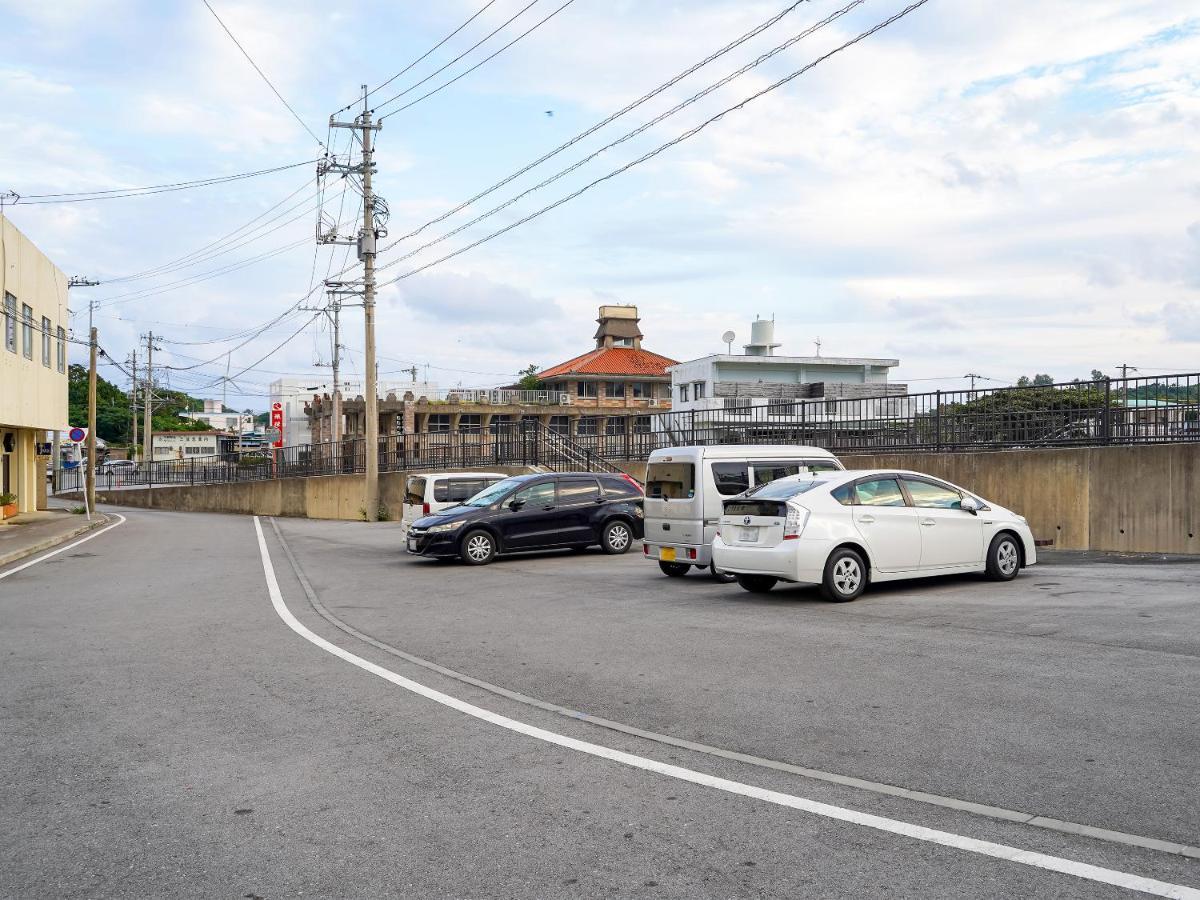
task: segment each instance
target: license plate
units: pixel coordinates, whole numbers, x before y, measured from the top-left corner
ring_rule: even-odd
[[[744,542],[756,542],[758,535],[758,527],[740,527],[740,540]]]
[[[670,562],[676,560],[676,548],[665,547],[660,549],[660,560]]]

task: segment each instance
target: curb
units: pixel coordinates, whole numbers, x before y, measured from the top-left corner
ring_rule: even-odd
[[[112,520],[107,515],[100,513],[94,513],[92,522],[87,522],[71,531],[48,538],[28,547],[0,555],[0,567],[6,566],[69,541],[85,533],[108,524]]]

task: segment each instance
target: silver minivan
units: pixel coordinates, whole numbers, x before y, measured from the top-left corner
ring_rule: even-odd
[[[657,562],[664,573],[673,577],[685,575],[692,567],[708,568],[713,578],[722,581],[734,580],[713,567],[711,550],[725,499],[779,478],[805,473],[845,469],[831,452],[818,447],[789,445],[714,445],[668,448],[652,451],[648,462],[646,477],[644,556]]]

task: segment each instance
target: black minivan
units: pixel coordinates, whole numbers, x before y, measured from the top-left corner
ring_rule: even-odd
[[[609,554],[624,554],[643,534],[643,489],[627,474],[561,473],[520,475],[501,480],[460,504],[415,521],[408,531],[407,552],[435,558],[460,558],[471,566],[490,563],[497,554],[560,547],[583,549],[597,544]]]

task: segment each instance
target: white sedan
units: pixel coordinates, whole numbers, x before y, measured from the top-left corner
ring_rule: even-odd
[[[820,584],[823,596],[832,602],[856,599],[869,583],[945,574],[983,572],[995,580],[1012,580],[1021,568],[1037,562],[1034,537],[1024,518],[945,481],[911,471],[873,470],[828,472],[779,479],[726,501],[713,547],[714,567],[734,575],[746,591],[767,592],[779,582]]]

